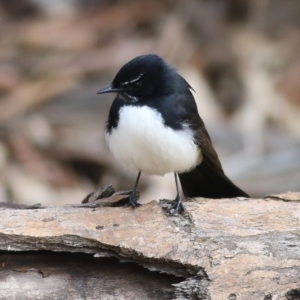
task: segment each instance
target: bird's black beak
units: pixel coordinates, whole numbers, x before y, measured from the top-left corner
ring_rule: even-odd
[[[117,88],[113,88],[112,85],[110,85],[98,91],[97,94],[111,93],[115,92],[119,92],[121,90]]]

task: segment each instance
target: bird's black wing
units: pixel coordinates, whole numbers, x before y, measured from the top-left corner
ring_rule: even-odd
[[[237,197],[239,196],[248,197],[248,195],[238,187],[225,175],[221,164],[217,154],[212,144],[211,139],[201,118],[198,113],[196,105],[192,94],[188,95],[185,95],[185,99],[181,99],[181,101],[185,101],[185,105],[181,106],[180,116],[182,121],[190,127],[193,132],[195,143],[201,150],[203,158],[202,162],[192,170],[179,174],[179,177],[184,195],[187,197],[226,198]]]
[[[214,148],[210,137],[208,132],[207,131],[203,121],[197,113],[191,120],[190,124],[189,125],[192,130],[193,130],[194,134],[195,142],[201,150],[202,152],[203,158],[212,169],[221,174],[224,174],[224,172],[220,161],[217,153]]]
[[[188,125],[191,129],[193,133],[194,137],[195,144],[200,148],[202,152],[203,158],[212,169],[221,174],[225,174],[217,154],[213,146],[211,139],[203,121],[199,115],[195,101],[193,96],[191,92],[189,92],[177,95],[175,100],[173,106],[176,110],[178,114],[178,118],[180,122]]]

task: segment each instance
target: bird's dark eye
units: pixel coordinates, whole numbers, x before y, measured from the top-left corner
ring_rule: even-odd
[[[131,83],[132,86],[136,88],[139,88],[141,85],[142,84],[138,81]]]
[[[135,82],[125,82],[120,85],[125,86],[130,86],[136,88],[140,87],[141,85],[141,83],[137,81],[133,81]]]

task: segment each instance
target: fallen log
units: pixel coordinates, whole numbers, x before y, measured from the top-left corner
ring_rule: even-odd
[[[91,207],[91,202],[75,206],[51,207],[45,208],[1,205],[0,236],[0,248],[2,252],[0,264],[0,299],[27,299],[34,292],[39,292],[40,299],[74,299],[79,296],[83,299],[224,299],[253,300],[300,299],[300,192],[269,196],[265,199],[249,199],[239,198],[218,200],[199,198],[185,203],[185,212],[180,215],[173,215],[169,213],[170,202],[164,199],[159,203],[153,201],[136,209],[117,207],[111,207],[127,195],[118,193],[109,197],[98,200],[99,205]],[[32,277],[44,283],[51,278],[52,285],[27,285],[35,288],[26,290],[26,283],[32,282]],[[124,274],[117,280],[112,280],[108,272],[109,268],[113,274]],[[147,268],[132,271],[132,263]],[[77,279],[68,281],[65,276],[67,268],[70,276]],[[131,262],[120,267],[116,258],[121,261]],[[70,298],[64,298],[63,290],[69,292]],[[162,275],[148,270],[162,272],[170,275]],[[48,296],[49,289],[57,292]],[[112,291],[109,298],[106,290]],[[49,253],[44,250],[62,254]],[[22,275],[22,281],[17,280]],[[101,201],[105,204],[101,208]]]

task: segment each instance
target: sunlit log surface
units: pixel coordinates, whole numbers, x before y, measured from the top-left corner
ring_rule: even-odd
[[[241,299],[249,300],[290,299],[299,299],[300,291],[300,193],[290,193],[268,197],[264,199],[226,199],[216,200],[200,198],[185,204],[185,214],[173,216],[168,213],[169,201],[151,202],[136,209],[117,207],[107,207],[108,203],[115,203],[120,197],[101,199],[106,207],[49,207],[41,209],[17,207],[8,208],[2,203],[0,226],[0,249],[3,250],[0,263],[0,299],[32,299],[34,293],[42,299],[113,299]],[[118,260],[132,263],[119,265]],[[168,275],[148,271],[148,270],[164,272]],[[68,291],[70,298],[66,298],[64,291]],[[65,252],[60,254],[40,251]],[[139,268],[138,264],[147,269]]]

